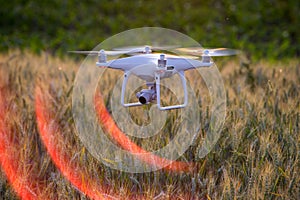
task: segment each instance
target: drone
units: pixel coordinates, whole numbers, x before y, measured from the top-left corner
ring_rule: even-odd
[[[180,48],[169,46],[154,46],[144,45],[146,46],[124,47],[118,48],[108,51],[102,49],[99,51],[69,51],[72,53],[95,55],[99,56],[95,66],[121,70],[124,72],[124,77],[122,85],[121,97],[121,101],[122,106],[126,107],[141,106],[147,104],[156,102],[157,106],[160,110],[167,110],[183,108],[188,104],[188,95],[185,75],[185,71],[201,67],[211,67],[213,64],[211,57],[218,56],[227,56],[239,54],[239,50],[224,48],[210,49],[206,49],[198,47]],[[160,88],[162,79],[169,78],[177,73],[181,80],[184,92],[184,101],[182,104],[165,106],[161,106],[161,95]],[[148,89],[143,89],[136,93],[137,102],[129,103],[125,103],[125,93],[128,80],[131,75],[134,75],[145,81]],[[107,56],[119,56],[121,55],[125,55],[125,57],[109,60],[107,60]],[[171,48],[173,52],[179,53],[185,56],[179,56],[169,53]]]

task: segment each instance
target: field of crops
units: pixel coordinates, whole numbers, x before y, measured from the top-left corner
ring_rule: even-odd
[[[187,199],[297,199],[300,195],[300,164],[299,160],[300,126],[300,64],[298,60],[273,63],[261,61],[254,63],[240,63],[239,59],[216,60],[224,82],[227,96],[227,106],[225,123],[221,131],[221,136],[216,145],[208,155],[201,159],[197,157],[197,142],[195,142],[177,162],[190,164],[194,168],[183,171],[169,168],[152,172],[136,174],[114,170],[102,164],[91,155],[79,140],[72,115],[72,87],[80,63],[66,58],[62,60],[43,53],[39,56],[28,52],[12,51],[0,55],[0,159],[2,170],[0,181],[0,198],[5,199],[17,199],[21,197],[25,199]],[[105,78],[98,84],[106,105],[109,109],[110,84],[121,78],[119,73],[107,70]],[[158,137],[154,137],[151,143],[132,139],[134,142],[149,150],[166,143],[172,135],[164,132]],[[201,118],[199,123],[203,124],[199,137],[206,135],[205,125],[209,124],[210,103],[201,105]],[[170,117],[167,122],[166,129],[171,131],[176,122]],[[199,98],[209,97],[204,85],[200,85],[199,89],[203,91]],[[187,74],[190,82],[194,82],[192,74]],[[130,111],[140,116],[138,108]],[[139,116],[134,119],[139,124]]]

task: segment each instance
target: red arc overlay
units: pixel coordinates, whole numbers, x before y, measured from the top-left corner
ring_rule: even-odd
[[[61,143],[64,139],[61,134],[58,125],[54,119],[53,119],[48,107],[49,103],[49,99],[45,97],[40,87],[36,87],[35,92],[35,105],[37,122],[41,138],[47,150],[53,161],[64,176],[76,187],[82,192],[92,199],[116,199],[113,197],[105,194],[106,188],[98,184],[96,180],[92,180],[84,168],[75,162],[71,162],[72,157],[57,143]],[[32,173],[24,172],[19,169],[19,144],[12,139],[10,132],[10,127],[6,121],[9,115],[8,108],[8,104],[4,97],[7,96],[7,92],[2,88],[0,98],[0,163],[11,185],[18,195],[23,199],[48,199],[46,195],[42,193],[45,191],[45,186]],[[102,126],[122,148],[133,153],[143,154],[139,158],[149,164],[162,165],[167,161],[163,158],[154,155],[138,146],[129,139],[117,126],[104,105],[101,95],[98,93],[95,97],[95,108]],[[193,172],[195,169],[195,164],[185,162],[175,161],[163,169],[168,171],[179,172]],[[89,177],[88,179],[84,179],[83,177]]]
[[[104,102],[100,93],[96,93],[94,98],[95,104],[95,108],[101,125],[106,132],[124,149],[128,151],[133,154],[137,155],[139,159],[149,164],[157,166],[165,166],[164,169],[168,171],[177,172],[195,172],[196,168],[195,163],[190,162],[172,161],[162,158],[151,153],[143,149],[130,140],[118,127],[109,113],[106,108]],[[171,164],[166,166],[167,163],[171,163]]]
[[[22,143],[15,138],[15,134],[12,130],[12,125],[10,120],[14,117],[10,115],[14,112],[12,108],[11,103],[7,100],[10,96],[9,92],[4,88],[0,88],[0,162],[2,169],[6,175],[8,181],[18,196],[22,199],[27,200],[32,200],[41,199],[45,200],[50,198],[45,194],[45,186],[36,174],[35,174],[28,169],[26,171],[26,163],[21,161],[21,155],[22,148],[24,148]]]
[[[65,148],[58,144],[63,144],[64,139],[61,134],[57,124],[50,113],[48,107],[49,103],[49,99],[43,93],[41,87],[36,87],[35,92],[35,105],[37,122],[41,137],[47,150],[53,161],[57,167],[66,178],[76,187],[82,192],[90,198],[95,200],[102,199],[116,199],[104,193],[107,189],[97,183],[97,180],[91,178],[91,177],[86,171],[83,166],[78,165],[78,162],[72,160],[72,156],[67,153],[73,150]]]

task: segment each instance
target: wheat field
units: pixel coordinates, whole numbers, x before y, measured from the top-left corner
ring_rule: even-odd
[[[213,150],[203,158],[197,158],[197,143],[192,145],[178,161],[184,163],[196,163],[197,167],[192,171],[170,171],[166,169],[140,174],[122,172],[109,168],[94,158],[79,140],[72,116],[72,92],[74,80],[81,61],[69,58],[56,58],[44,52],[38,55],[25,51],[12,50],[0,56],[0,150],[1,158],[0,199],[157,199],[299,199],[300,195],[300,156],[300,60],[276,62],[261,61],[253,63],[242,63],[237,59],[216,60],[225,85],[227,100],[226,119],[221,132],[221,136]],[[118,79],[121,73],[109,70],[99,87],[108,108],[112,86]],[[166,131],[153,138],[151,143],[139,140],[132,141],[148,150],[164,145],[172,136]],[[201,105],[201,123],[205,125],[209,120],[210,107],[208,103]],[[144,114],[138,109],[131,109],[130,112],[135,114],[133,118],[137,123],[146,123],[148,118],[140,118]],[[199,98],[210,98],[204,84],[199,83]],[[167,119],[166,130],[171,130],[177,125],[172,116]],[[191,72],[187,77],[197,85],[198,83]],[[200,137],[205,135],[206,128],[201,129]]]

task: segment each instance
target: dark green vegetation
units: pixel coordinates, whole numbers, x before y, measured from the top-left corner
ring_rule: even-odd
[[[47,1],[37,1],[11,0],[0,4],[0,49],[5,50],[12,48],[29,48],[36,52],[44,49],[63,56],[68,50],[81,49],[91,49],[111,35],[133,28],[148,26],[156,26],[174,29],[190,36],[206,47],[226,47],[242,49],[255,59],[266,57],[272,59],[298,57],[300,53],[300,0],[283,0],[255,1],[251,0],[239,1],[230,0],[218,1],[199,1],[195,0],[189,1],[180,0],[172,1],[123,1],[119,0],[111,1],[106,0],[98,1],[94,0],[82,1],[63,1],[59,0]]]

